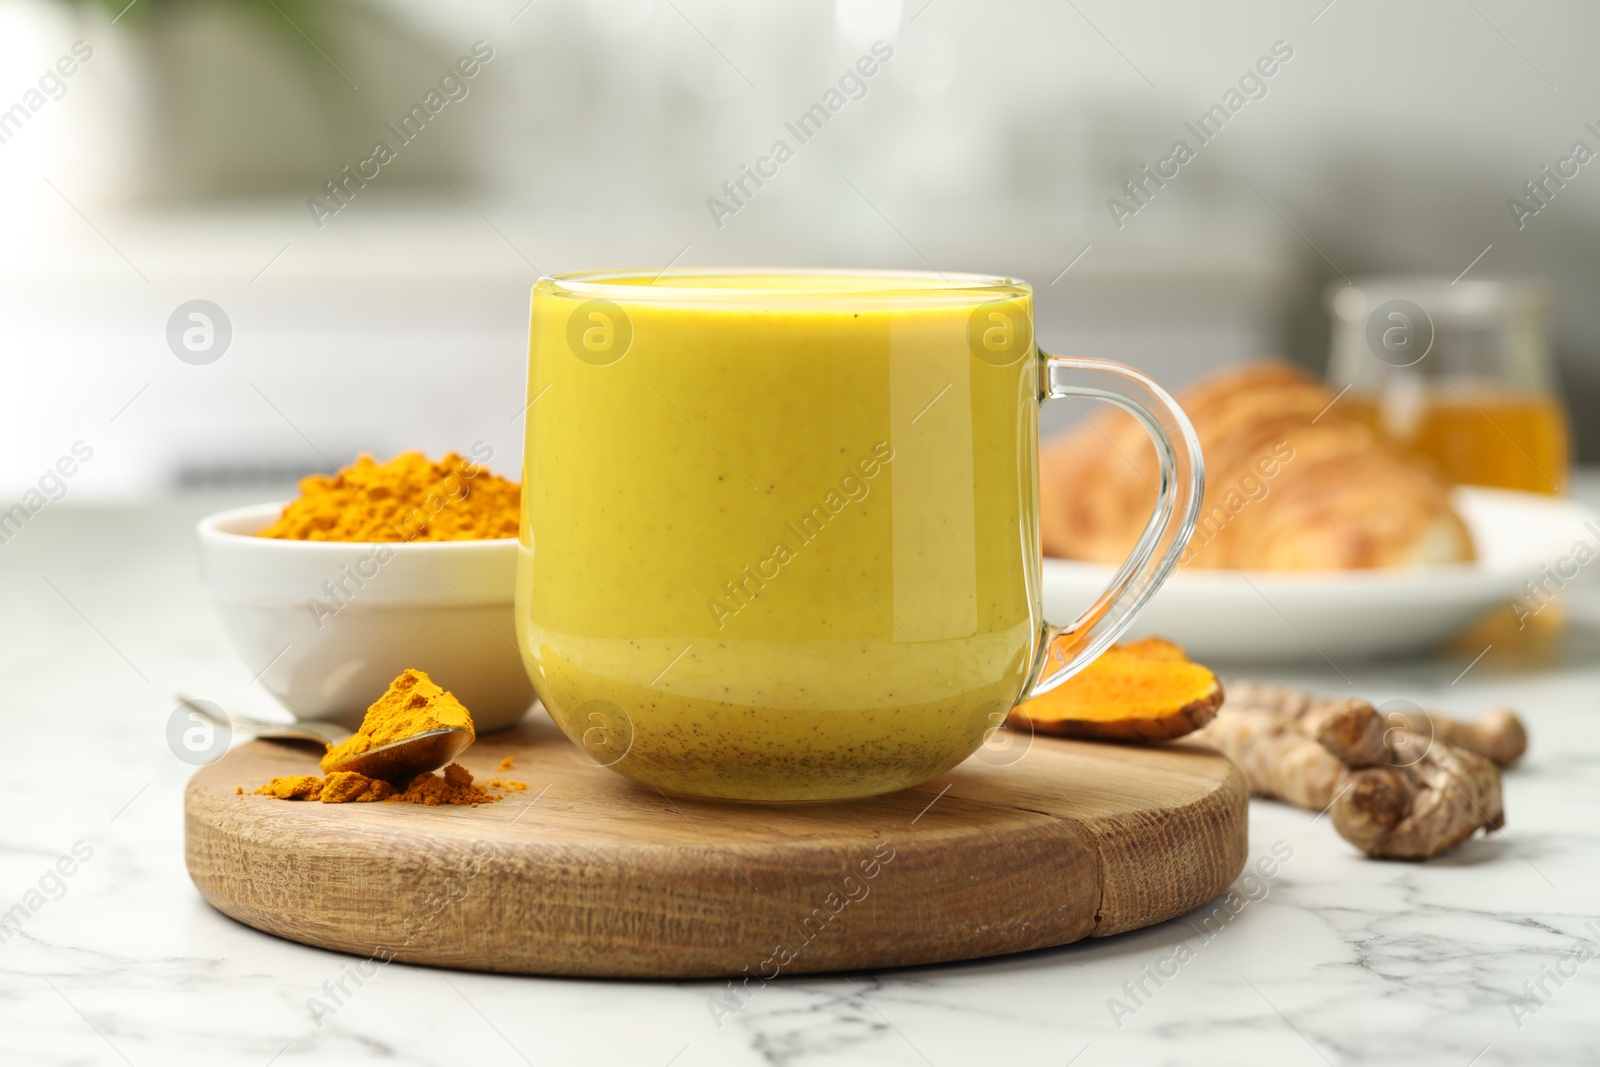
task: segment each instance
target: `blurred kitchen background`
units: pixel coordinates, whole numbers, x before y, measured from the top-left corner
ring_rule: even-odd
[[[538,273],[607,266],[837,265],[1001,272],[1033,281],[1044,348],[1130,361],[1173,388],[1231,362],[1276,352],[1322,373],[1331,349],[1327,289],[1376,273],[1541,281],[1551,299],[1547,327],[1581,459],[1600,459],[1600,300],[1600,166],[1583,166],[1534,202],[1523,189],[1582,141],[1600,147],[1600,5],[1479,0],[1233,2],[1060,0],[457,0],[0,0],[0,502],[10,503],[79,440],[94,450],[67,484],[81,501],[280,482],[370,452],[493,445],[495,469],[519,466],[527,291]],[[1275,58],[1226,125],[1141,206],[1122,187],[1168,151],[1264,57]],[[805,144],[787,130],[880,40],[893,51]],[[795,154],[739,204],[723,191],[781,138]],[[193,300],[222,309],[200,349],[178,357]],[[1540,209],[1519,219],[1507,204],[1515,196]],[[412,141],[394,130],[418,106]],[[1110,197],[1139,209],[1114,220]],[[737,209],[714,218],[712,196]]]

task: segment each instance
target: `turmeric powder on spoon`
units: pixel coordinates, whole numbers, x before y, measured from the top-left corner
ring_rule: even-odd
[[[277,777],[255,790],[254,794],[289,800],[313,800],[325,803],[397,801],[429,805],[490,803],[502,799],[506,792],[527,788],[523,784],[496,779],[490,784],[504,791],[498,794],[474,784],[473,775],[458,763],[445,766],[442,776],[430,772],[414,775],[407,782],[393,783],[350,771],[333,771],[325,778],[309,775]],[[370,706],[358,731],[342,744],[330,747],[320,762],[326,772],[348,758],[399,740],[439,729],[462,729],[475,738],[470,712],[451,694],[432,681],[425,672],[408,669],[395,679],[380,699]]]
[[[329,749],[320,761],[323,771],[332,771],[350,757],[368,752],[375,748],[431,731],[445,729],[463,729],[475,740],[475,733],[470,713],[454,696],[432,681],[424,672],[408,669],[393,681],[386,692],[369,707],[358,731],[344,742]]]

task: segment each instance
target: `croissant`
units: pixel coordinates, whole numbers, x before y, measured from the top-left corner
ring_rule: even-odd
[[[1206,471],[1206,487],[1197,526],[1180,562],[1192,567],[1276,570],[1334,570],[1399,567],[1472,560],[1475,552],[1466,526],[1450,505],[1447,485],[1425,466],[1388,445],[1371,427],[1339,409],[1332,391],[1294,366],[1269,360],[1225,372],[1193,386],[1178,397],[1200,440]],[[1042,543],[1046,555],[1112,563],[1126,558],[1155,505],[1157,468],[1154,450],[1139,423],[1122,411],[1096,414],[1086,425],[1047,444],[1040,453]]]

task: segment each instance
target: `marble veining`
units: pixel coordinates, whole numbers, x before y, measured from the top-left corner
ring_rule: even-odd
[[[1534,666],[1487,657],[1452,685],[1468,659],[1269,672],[1315,686],[1475,713],[1501,702],[1519,707],[1531,725],[1533,752],[1506,780],[1507,831],[1422,865],[1365,861],[1311,814],[1264,801],[1251,803],[1251,861],[1291,851],[1272,878],[1235,884],[1243,904],[1229,921],[1204,924],[1222,902],[1145,931],[1012,957],[868,974],[793,977],[771,982],[719,1026],[708,1005],[724,984],[580,981],[458,973],[387,964],[324,1013],[309,1006],[350,971],[351,958],[278,940],[229,921],[201,901],[184,872],[181,791],[192,769],[171,755],[164,732],[179,689],[254,710],[261,699],[224,646],[195,577],[189,525],[212,501],[121,511],[48,511],[0,553],[0,647],[12,757],[0,782],[8,816],[0,827],[0,911],[23,904],[26,919],[0,943],[0,1062],[8,1064],[233,1064],[256,1067],[365,1062],[431,1067],[469,1063],[616,1063],[633,1067],[848,1064],[966,1065],[1239,1064],[1579,1064],[1600,1062],[1600,958],[1573,963],[1575,947],[1600,951],[1600,802],[1593,768],[1600,759],[1600,601],[1589,587],[1569,592],[1569,632],[1556,651]],[[78,845],[72,874],[51,878]]]

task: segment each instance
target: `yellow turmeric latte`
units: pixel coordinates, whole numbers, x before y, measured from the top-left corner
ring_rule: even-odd
[[[366,454],[333,475],[311,475],[300,482],[301,497],[286,506],[280,518],[257,535],[266,538],[351,542],[396,542],[462,540],[516,537],[519,529],[520,486],[490,473],[477,464],[451,452],[436,464],[419,452],[407,452],[381,464]]]
[[[1023,686],[1038,639],[1035,444],[1038,379],[1027,287],[896,275],[693,275],[693,286],[665,299],[649,274],[613,276],[604,301],[547,278],[534,289],[529,397],[543,397],[528,412],[516,615],[521,649],[539,695],[558,725],[597,763],[669,792],[758,800],[804,800],[875,794],[920,782],[964,759],[1003,718]],[[1012,350],[998,355],[986,346],[994,335]]]

